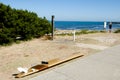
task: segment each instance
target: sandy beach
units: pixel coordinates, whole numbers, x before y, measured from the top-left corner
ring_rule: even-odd
[[[46,60],[47,61],[52,59],[61,57],[68,56],[74,53],[81,53],[85,55],[84,57],[95,54],[96,52],[101,51],[110,47],[120,44],[120,37],[119,39],[120,34],[110,33],[91,33],[93,34],[88,34],[76,35],[76,39],[77,40],[73,41],[73,36],[66,35],[62,36],[55,36],[53,41],[51,40],[44,40],[43,38],[35,39],[34,39],[30,41],[24,42],[19,43],[21,44],[14,44],[10,46],[2,47],[0,47],[0,72],[1,80],[17,80],[11,75],[18,73],[17,68],[20,67],[28,67],[28,68],[34,65],[42,63],[40,62]],[[74,31],[63,30],[59,30],[59,31],[55,33],[71,33]],[[20,79],[18,80],[27,80],[33,76],[29,75],[31,76]],[[38,74],[34,74],[35,77]]]

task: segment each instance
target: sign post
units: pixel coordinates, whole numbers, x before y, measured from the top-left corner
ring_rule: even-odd
[[[52,29],[52,41],[54,38],[54,15],[52,15],[52,21],[51,19]]]

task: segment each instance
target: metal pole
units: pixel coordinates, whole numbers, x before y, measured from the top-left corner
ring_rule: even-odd
[[[52,21],[51,19],[52,29],[52,41],[54,38],[54,15],[52,15]]]

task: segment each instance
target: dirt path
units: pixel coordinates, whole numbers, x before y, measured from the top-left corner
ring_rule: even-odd
[[[83,48],[89,48],[99,50],[103,50],[109,48],[108,46],[103,46],[91,44],[87,44],[81,43],[77,43],[76,46]]]

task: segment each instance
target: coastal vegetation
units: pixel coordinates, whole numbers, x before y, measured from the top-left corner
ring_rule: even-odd
[[[76,35],[88,34],[93,33],[97,33],[102,32],[102,33],[106,31],[104,31],[92,30],[82,29],[84,30],[76,30],[76,34],[75,32]],[[58,36],[63,36],[68,35],[69,36],[73,36],[73,32],[69,32],[65,33],[55,34]]]
[[[81,30],[75,33],[78,35],[81,34],[85,34],[94,33],[98,33],[100,31],[95,30],[91,30],[83,29],[85,30]]]
[[[42,36],[46,34],[49,34],[51,32],[52,28],[50,23],[45,17],[43,18],[38,17],[38,15],[36,13],[28,11],[29,10],[21,10],[12,8],[8,5],[6,5],[2,3],[0,3],[0,45],[10,44],[14,42],[17,42],[18,44],[18,41],[25,40],[29,40],[33,38],[37,38]]]
[[[114,33],[120,33],[120,28],[116,30],[115,29]]]

